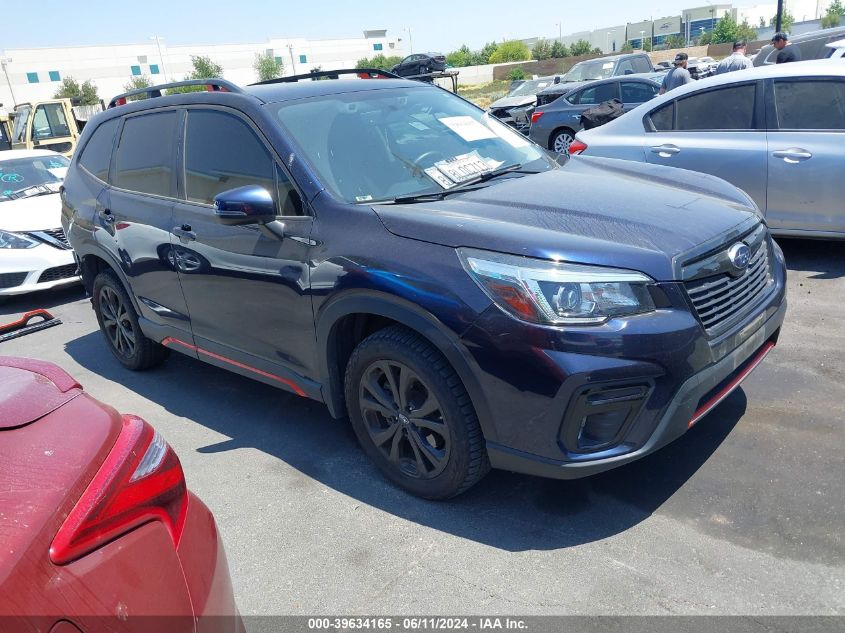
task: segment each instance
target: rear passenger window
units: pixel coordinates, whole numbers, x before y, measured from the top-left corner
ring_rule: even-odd
[[[753,120],[755,93],[755,84],[733,85],[728,87],[697,94],[676,100],[676,130],[690,131],[703,130],[747,130],[753,128]]]
[[[103,181],[107,181],[112,152],[114,136],[119,122],[119,118],[115,118],[101,124],[94,132],[84,148],[79,160],[79,165],[94,176]]]
[[[671,131],[673,127],[673,114],[674,102],[670,102],[651,113],[650,118],[653,125],[656,131]]]
[[[168,111],[126,118],[116,154],[113,184],[117,187],[137,192],[169,197],[173,197],[173,149],[176,145],[177,110]]]
[[[273,193],[275,163],[270,153],[249,126],[239,118],[223,112],[204,110],[191,110],[188,114],[186,138],[185,167],[185,187],[187,200],[211,205],[216,195],[224,191],[248,185],[258,185]]]
[[[653,98],[657,93],[659,89],[656,85],[639,82],[621,82],[620,88],[621,92],[621,98],[622,102],[628,104],[643,103]]]
[[[804,130],[845,130],[845,81],[775,81],[775,101],[779,129]]]

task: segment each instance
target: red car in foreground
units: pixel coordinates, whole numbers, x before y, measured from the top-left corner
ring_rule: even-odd
[[[212,515],[205,505],[187,489],[181,465],[173,450],[149,424],[136,416],[124,415],[90,397],[72,377],[53,364],[27,359],[0,357],[0,620],[2,632],[85,633],[125,631],[241,633],[244,629],[236,608],[225,553]]]

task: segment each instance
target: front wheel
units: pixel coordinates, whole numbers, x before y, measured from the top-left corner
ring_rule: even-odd
[[[559,154],[567,154],[571,145],[575,141],[574,134],[571,130],[565,129],[556,132],[553,136],[549,148]]]
[[[113,355],[127,368],[133,370],[144,370],[157,365],[164,361],[169,353],[168,349],[148,338],[142,333],[138,321],[138,316],[126,291],[113,272],[107,271],[98,274],[94,280],[92,292],[92,302],[100,328]]]
[[[345,394],[349,416],[355,433],[363,449],[390,480],[411,493],[429,499],[446,499],[462,493],[481,479],[490,468],[483,437],[472,403],[457,374],[448,362],[428,341],[404,327],[394,326],[375,333],[358,345],[348,364],[345,379]]]

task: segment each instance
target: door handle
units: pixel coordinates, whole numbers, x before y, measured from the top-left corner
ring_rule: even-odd
[[[655,153],[662,157],[669,157],[676,154],[680,153],[680,148],[674,145],[670,144],[663,144],[665,145],[654,146],[653,145],[651,149],[652,153]]]
[[[110,224],[114,223],[115,219],[110,209],[106,208],[104,208],[97,212],[99,216],[104,222]]]
[[[188,224],[183,224],[183,225],[172,228],[172,233],[179,238],[184,241],[195,241],[197,237],[195,232],[193,232],[192,227]]]
[[[809,152],[801,148],[790,148],[783,150],[773,151],[772,156],[776,158],[781,158],[785,162],[793,164],[812,158],[812,153]]]

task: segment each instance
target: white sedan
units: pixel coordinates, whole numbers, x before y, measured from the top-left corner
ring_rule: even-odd
[[[61,227],[61,203],[59,190],[69,163],[68,159],[57,153],[44,150],[11,150],[0,152],[0,298],[78,282],[79,278],[73,252]]]
[[[845,39],[839,40],[827,43],[826,46],[829,51],[826,57],[830,59],[841,59],[845,58]]]

